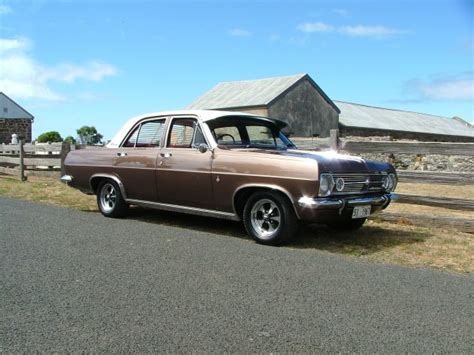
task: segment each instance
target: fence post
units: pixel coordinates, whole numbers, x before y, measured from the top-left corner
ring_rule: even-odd
[[[64,163],[67,155],[70,151],[71,150],[71,146],[70,144],[66,142],[62,142],[61,147],[60,159],[61,161],[61,176],[65,175],[65,168]]]
[[[20,177],[21,181],[26,181],[27,179],[25,175],[24,156],[25,155],[24,148],[24,142],[21,138],[19,141],[19,163]]]
[[[338,141],[339,131],[338,129],[331,129],[330,132],[330,145],[332,150],[338,151],[339,147]]]

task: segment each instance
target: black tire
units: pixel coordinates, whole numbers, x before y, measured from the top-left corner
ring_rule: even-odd
[[[252,194],[245,205],[243,212],[243,220],[246,231],[257,243],[268,245],[279,245],[289,241],[294,238],[298,231],[299,224],[293,207],[286,197],[280,193],[272,191],[263,191]]]
[[[107,179],[100,182],[96,192],[97,200],[97,204],[100,211],[104,216],[113,218],[117,218],[124,217],[127,213],[128,209],[128,205],[124,200],[120,189],[118,185],[114,180]]]
[[[366,222],[366,218],[361,218],[357,219],[342,219],[334,221],[326,224],[331,228],[335,230],[344,231],[352,231],[360,229],[364,224]]]

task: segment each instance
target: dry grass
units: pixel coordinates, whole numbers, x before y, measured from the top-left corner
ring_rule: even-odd
[[[454,186],[447,184],[429,184],[407,183],[399,183],[396,190],[397,193],[415,194],[416,195],[439,197],[462,198],[474,199],[474,185],[460,185]]]
[[[28,177],[28,182],[20,182],[18,178],[8,176],[0,175],[0,195],[3,196],[22,199],[59,206],[68,207],[80,210],[98,210],[95,201],[95,196],[86,195],[74,189],[68,187],[57,179],[50,178]]]
[[[368,261],[419,267],[430,267],[458,272],[469,273],[474,272],[474,235],[423,226],[415,226],[405,223],[390,223],[370,220],[363,229],[355,232],[335,232],[323,226],[305,226],[300,234],[300,238],[288,247],[295,249],[305,249],[324,250],[332,253],[343,254],[358,257]],[[85,195],[74,189],[68,187],[55,179],[30,177],[28,181],[23,183],[12,177],[0,176],[0,195],[43,203],[89,211],[97,210],[94,196]],[[129,218],[160,225],[169,225],[200,230],[226,236],[248,239],[241,223],[209,223],[210,219],[165,212],[159,212],[135,208],[131,212]],[[446,216],[474,217],[473,213],[414,205],[392,204],[388,211]],[[400,184],[399,192],[429,195],[449,188],[445,185]],[[449,197],[467,197],[457,188],[451,188]]]

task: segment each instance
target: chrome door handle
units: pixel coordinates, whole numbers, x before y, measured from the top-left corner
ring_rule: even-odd
[[[172,154],[170,153],[160,153],[160,156],[164,158],[168,158],[172,156]]]
[[[117,156],[122,157],[127,156],[127,153],[123,152],[119,152],[118,151]]]

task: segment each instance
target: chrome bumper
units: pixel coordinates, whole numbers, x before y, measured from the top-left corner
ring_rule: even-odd
[[[303,197],[298,200],[298,205],[302,207],[314,209],[340,209],[346,207],[346,206],[351,207],[362,205],[375,205],[385,207],[392,200],[396,199],[396,194],[385,194],[380,196],[360,197],[352,198],[348,197],[344,198],[338,198],[334,199],[330,198],[313,198]]]
[[[62,182],[67,184],[68,183],[72,181],[73,179],[73,177],[69,175],[63,175],[60,179]]]

